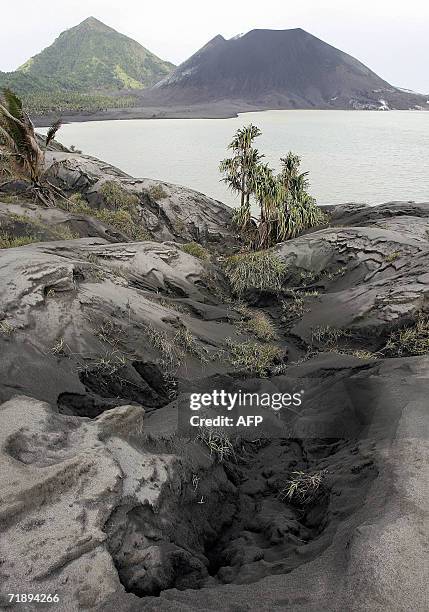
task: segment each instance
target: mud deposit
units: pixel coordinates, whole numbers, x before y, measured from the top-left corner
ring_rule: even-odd
[[[164,500],[162,511],[154,513],[147,508],[119,509],[114,513],[106,527],[110,549],[122,583],[126,590],[139,596],[156,595],[168,588],[193,589],[224,584],[247,584],[273,574],[285,574],[316,557],[328,546],[339,521],[356,510],[377,472],[370,450],[361,444],[351,444],[344,441],[324,440],[304,445],[297,440],[279,440],[275,442],[257,440],[242,443],[236,462],[217,467],[194,478],[194,484],[181,492],[178,499]],[[310,503],[286,503],[280,497],[290,474],[295,470],[316,471],[329,470],[320,489]],[[162,568],[156,566],[147,571],[157,554],[163,560]],[[181,521],[171,526],[174,515]]]
[[[0,466],[3,477],[0,496],[0,575],[4,593],[58,593],[63,611],[138,612],[257,611],[288,610],[295,612],[427,612],[427,463],[429,459],[427,408],[429,362],[427,353],[429,276],[429,205],[397,202],[371,208],[351,204],[331,209],[331,225],[276,246],[270,253],[284,273],[275,286],[250,286],[238,296],[225,267],[225,255],[239,249],[229,225],[230,211],[223,205],[190,190],[147,180],[136,180],[99,161],[60,150],[52,179],[69,194],[78,191],[89,208],[99,206],[103,182],[113,181],[132,194],[149,239],[133,242],[90,216],[46,208],[37,220],[46,241],[0,250]],[[206,429],[190,427],[190,394],[210,392],[216,389],[254,393],[301,393],[303,402],[293,409],[262,408],[263,426],[235,431],[214,444]],[[1,219],[10,230],[36,216],[27,201],[2,204]],[[79,230],[79,239],[54,240],[50,226],[60,225]],[[194,256],[183,244],[196,240],[207,250],[202,258]],[[0,606],[20,610],[3,598]],[[38,610],[37,604],[27,601],[26,610]],[[184,225],[177,210],[189,220]]]

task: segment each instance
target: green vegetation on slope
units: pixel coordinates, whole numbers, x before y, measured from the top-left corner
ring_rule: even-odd
[[[54,43],[35,56],[31,58],[16,71],[9,73],[0,73],[0,87],[9,87],[24,98],[24,102],[32,112],[46,112],[50,110],[97,110],[101,107],[130,106],[130,99],[116,98],[109,94],[123,90],[137,90],[153,85],[171,72],[173,65],[157,57],[137,42],[117,32],[91,16],[78,25],[60,34]],[[96,96],[101,92],[108,95],[108,99],[101,100]],[[65,100],[68,91],[76,96],[69,101]],[[50,103],[44,100],[48,93],[54,96]],[[86,94],[80,99],[78,94]],[[90,93],[96,98],[88,97]]]
[[[260,251],[230,256],[226,259],[224,269],[234,293],[240,295],[247,291],[254,289],[261,291],[276,292],[280,291],[283,285],[286,273],[286,265],[275,255],[268,251]]]

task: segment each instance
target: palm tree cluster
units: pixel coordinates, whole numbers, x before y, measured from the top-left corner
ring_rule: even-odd
[[[234,221],[245,239],[249,241],[254,249],[265,249],[276,243],[295,237],[304,230],[319,225],[325,221],[325,215],[317,205],[315,200],[308,192],[308,172],[300,172],[300,157],[290,152],[281,160],[281,170],[277,175],[268,164],[262,162],[263,156],[253,145],[254,139],[261,135],[260,129],[251,124],[238,130],[228,148],[233,152],[232,158],[224,159],[220,164],[220,172],[224,175],[223,179],[230,189],[240,194],[241,198],[240,205],[234,213]],[[250,199],[253,195],[260,209],[259,219],[252,218]]]
[[[47,183],[45,173],[45,152],[40,145],[32,122],[28,114],[24,109],[20,98],[9,89],[4,89],[0,102],[0,155],[4,166],[12,177],[20,179],[30,184],[30,189],[37,199],[46,205],[52,204],[52,187]],[[61,125],[61,121],[57,121],[49,128],[45,141],[45,148],[49,145]]]

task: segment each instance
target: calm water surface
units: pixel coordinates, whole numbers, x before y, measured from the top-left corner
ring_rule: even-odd
[[[259,126],[264,134],[256,141],[259,149],[265,153],[267,161],[278,169],[278,158],[292,150],[303,157],[303,169],[310,171],[311,191],[320,204],[332,204],[350,201],[377,203],[392,200],[429,200],[429,112],[397,111],[385,112],[351,111],[295,111],[248,113],[232,119],[177,119],[110,121],[67,124],[61,128],[59,139],[67,146],[74,145],[85,153],[98,157],[117,166],[135,177],[148,177],[188,186],[233,205],[238,201],[219,180],[218,163],[226,154],[226,147],[236,129],[251,122]]]

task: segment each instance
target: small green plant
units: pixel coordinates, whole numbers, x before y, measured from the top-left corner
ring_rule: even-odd
[[[225,340],[227,349],[226,356],[231,365],[235,368],[246,371],[250,374],[256,374],[262,377],[266,377],[274,365],[280,363],[284,358],[284,352],[282,348],[276,345],[259,343],[253,341],[237,342],[229,338]]]
[[[149,234],[141,225],[141,220],[136,218],[129,210],[114,210],[102,209],[94,212],[93,215],[94,216],[101,221],[113,227],[123,233],[127,235],[134,240],[145,240],[149,238]]]
[[[307,473],[303,471],[293,471],[290,478],[287,482],[286,485],[280,492],[279,496],[282,501],[296,501],[302,505],[306,505],[314,501],[320,489],[323,485],[323,481],[327,474],[327,470],[322,470],[311,473]]]
[[[22,246],[33,243],[38,241],[37,237],[31,235],[17,236],[13,236],[5,231],[0,234],[0,249],[14,248]]]
[[[277,336],[274,324],[268,315],[260,311],[253,311],[245,306],[240,306],[236,309],[242,314],[243,318],[239,325],[241,330],[252,334],[260,341],[267,342],[276,338]]]
[[[197,258],[201,260],[206,261],[210,259],[210,255],[208,251],[201,245],[195,242],[184,244],[180,247],[184,252]]]
[[[299,294],[293,292],[293,299],[290,301],[282,300],[281,302],[282,314],[281,319],[288,329],[296,322],[303,317],[305,310],[304,305],[304,301],[303,297]]]
[[[22,202],[23,197],[16,194],[1,193],[0,191],[0,203],[5,204],[20,203],[21,200]],[[0,165],[0,181],[1,179],[1,167]]]
[[[68,348],[63,337],[60,337],[51,348],[51,353],[55,355],[66,355],[66,349]]]
[[[103,199],[106,207],[115,210],[124,210],[133,211],[138,205],[140,201],[137,195],[126,190],[118,183],[114,181],[107,181],[100,187],[99,192]]]
[[[78,154],[82,154],[82,150],[79,149],[75,147],[76,146],[72,144],[69,148],[71,152]]]
[[[173,337],[172,337],[163,330],[159,330],[150,325],[146,325],[144,329],[149,342],[160,354],[160,364],[165,372],[170,376],[174,374],[180,366],[186,354],[196,357],[203,363],[207,363],[209,359],[208,351],[197,342],[195,338],[185,326],[180,327]]]
[[[89,364],[87,364],[81,369],[87,372],[97,373],[108,377],[116,375],[118,371],[125,367],[127,361],[125,356],[117,350],[111,350],[113,351],[107,352],[103,355],[99,356]]]
[[[106,320],[99,325],[94,331],[94,335],[101,341],[110,345],[116,347],[120,341],[125,335],[125,333],[122,327],[110,320]]]
[[[151,198],[155,200],[160,200],[168,197],[168,193],[165,190],[162,185],[158,184],[160,185],[155,185],[151,186],[148,192]]]
[[[315,272],[306,270],[300,270],[299,275],[299,282],[302,283],[306,284],[310,284],[316,281],[318,277],[318,276]]]
[[[393,252],[387,255],[386,255],[384,259],[386,263],[391,263],[395,261],[400,257],[401,253],[398,251],[393,251]]]
[[[208,351],[203,347],[198,344],[195,338],[192,334],[186,327],[182,326],[177,332],[173,338],[173,342],[177,349],[178,350],[198,358],[202,363],[208,363]]]
[[[7,321],[0,321],[0,334],[7,335],[9,336],[10,335],[14,332],[15,328]]]
[[[319,291],[317,290],[303,290],[305,291],[301,291],[300,294],[303,297],[318,297],[319,295]]]
[[[60,200],[57,202],[57,206],[63,209],[73,213],[81,213],[90,215],[94,212],[91,208],[88,203],[84,198],[80,192],[74,193],[65,200]]]
[[[366,360],[373,359],[377,359],[378,355],[377,354],[367,350],[357,349],[359,350],[353,350],[351,354],[357,358],[360,359]]]
[[[322,344],[326,348],[332,348],[336,346],[337,342],[341,339],[351,336],[351,332],[347,330],[336,328],[327,325],[325,326],[318,326],[312,330],[312,342],[316,342]]]
[[[221,463],[227,460],[235,459],[235,453],[234,446],[229,436],[221,429],[210,427],[204,427],[199,428],[197,439],[207,446],[210,451],[210,455],[214,456],[217,461]]]
[[[335,269],[327,273],[326,274],[326,278],[329,280],[334,280],[334,279],[339,277],[344,276],[348,269],[347,266],[342,266],[340,267]]]
[[[264,291],[277,292],[281,290],[285,279],[286,271],[286,265],[275,255],[269,251],[259,251],[251,253],[236,255],[227,258],[225,265],[225,272],[233,290],[237,295],[241,295],[246,291],[253,289]]]
[[[138,204],[139,204],[139,197],[128,192],[115,182],[109,180],[100,187],[100,194],[103,196],[105,207],[98,209],[90,207],[88,203],[79,192],[73,194],[67,199],[58,202],[58,206],[63,209],[76,214],[85,214],[93,217],[111,226],[115,229],[125,234],[134,240],[145,240],[150,239],[150,235],[142,225]]]
[[[421,355],[429,353],[429,316],[423,313],[419,313],[413,324],[407,327],[392,332],[389,337],[383,352],[386,352],[388,355],[401,357],[402,356]]]
[[[53,230],[57,237],[62,240],[71,240],[76,239],[80,237],[78,233],[77,232],[73,232],[68,226],[57,226]]]
[[[159,352],[161,358],[160,363],[166,372],[170,373],[175,372],[180,365],[182,356],[183,354],[181,350],[178,350],[171,338],[165,331],[159,330],[150,325],[146,325],[144,329],[146,335],[151,346]]]
[[[178,234],[182,233],[186,228],[186,225],[182,218],[176,217],[174,220],[173,225],[174,231]]]

